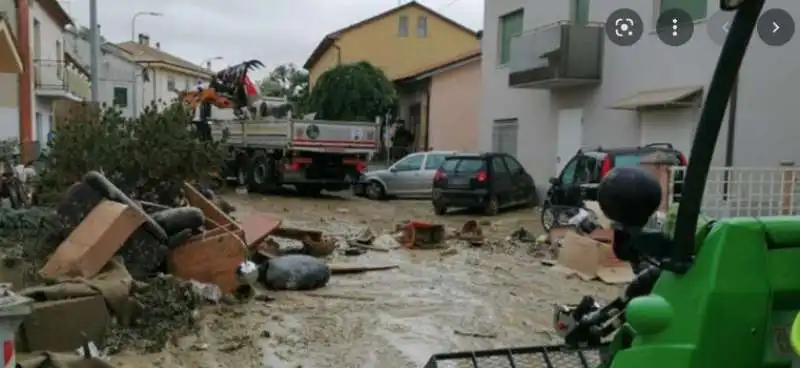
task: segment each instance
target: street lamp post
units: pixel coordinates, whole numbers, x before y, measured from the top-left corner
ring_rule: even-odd
[[[134,56],[134,67],[132,71],[132,117],[135,118],[138,116],[138,77],[136,73],[138,68],[138,64],[135,59],[135,54]],[[141,16],[148,16],[159,17],[164,15],[162,13],[154,12],[138,12],[133,15],[131,22],[131,41],[136,43],[136,33],[135,29],[136,23],[137,18]]]
[[[209,58],[203,60],[201,64],[204,67],[209,70],[211,70],[211,62],[214,61],[223,60],[223,57],[221,56],[217,56]]]

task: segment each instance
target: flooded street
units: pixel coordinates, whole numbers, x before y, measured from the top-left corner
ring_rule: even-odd
[[[531,209],[512,211],[489,218],[466,214],[435,217],[428,201],[401,200],[377,202],[359,198],[332,197],[320,199],[232,194],[226,198],[238,209],[237,216],[256,211],[279,214],[289,225],[323,230],[330,234],[348,235],[368,225],[376,234],[390,233],[403,220],[430,220],[456,228],[471,218],[482,220],[485,233],[491,241],[478,249],[453,241],[448,251],[398,249],[387,252],[371,251],[359,256],[334,255],[332,262],[370,264],[398,264],[398,269],[351,275],[334,275],[326,288],[312,292],[291,292],[269,293],[275,300],[209,307],[204,310],[203,329],[196,335],[179,339],[166,352],[150,357],[123,356],[117,359],[122,367],[148,363],[163,367],[382,367],[421,367],[432,354],[448,351],[557,343],[558,339],[552,331],[552,302],[576,302],[586,293],[608,299],[615,296],[617,288],[596,282],[584,282],[542,265],[528,251],[528,244],[506,242],[504,238],[521,225],[535,234],[540,234],[538,215]]]

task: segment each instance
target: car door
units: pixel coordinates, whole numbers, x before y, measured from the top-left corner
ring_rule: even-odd
[[[423,153],[416,153],[405,157],[391,166],[389,170],[391,174],[387,183],[387,186],[391,188],[387,190],[395,194],[407,195],[413,192],[414,185],[414,180],[417,179],[424,160],[425,154]]]
[[[579,167],[578,167],[583,155],[580,154],[573,157],[564,167],[558,178],[559,188],[556,196],[557,202],[553,204],[562,205],[574,206],[580,204],[581,194],[581,189],[576,180],[576,177]]]
[[[532,177],[527,173],[519,162],[511,156],[504,156],[503,159],[507,166],[511,176],[512,186],[513,186],[514,202],[519,203],[523,203],[529,201],[534,194],[535,188]]]
[[[503,159],[500,155],[491,156],[491,174],[490,181],[494,194],[497,198],[500,205],[503,206],[513,204],[514,198],[515,197],[513,193],[514,189],[511,174]]]
[[[433,179],[437,170],[440,168],[448,155],[444,153],[427,153],[422,169],[418,177],[419,180],[414,192],[421,195],[427,195],[432,192],[433,184]]]

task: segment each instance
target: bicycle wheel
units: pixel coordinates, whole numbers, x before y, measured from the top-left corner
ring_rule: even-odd
[[[545,231],[549,231],[554,227],[563,226],[568,225],[569,220],[578,213],[580,207],[552,205],[547,205],[542,209],[541,220],[542,226]]]

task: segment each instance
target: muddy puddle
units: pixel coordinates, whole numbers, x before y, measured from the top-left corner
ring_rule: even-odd
[[[421,367],[432,354],[449,351],[555,343],[559,340],[552,332],[551,307],[554,302],[572,302],[587,294],[612,299],[618,288],[577,280],[542,265],[521,246],[500,249],[474,248],[460,244],[451,244],[455,251],[398,249],[388,252],[371,252],[358,256],[336,256],[334,262],[370,264],[398,264],[399,269],[333,277],[327,288],[309,293],[291,292],[271,293],[272,301],[254,301],[244,305],[209,307],[200,333],[180,339],[166,352],[152,357],[123,357],[116,360],[131,367],[145,359],[161,367],[377,367]],[[387,231],[403,220],[436,220],[454,227],[471,218],[480,218],[490,237],[500,243],[514,229],[521,225],[538,234],[538,219],[531,209],[506,213],[490,218],[460,214],[443,218],[434,216],[428,201],[400,201],[376,202],[355,198],[314,199],[231,195],[228,199],[243,213],[256,210],[280,214],[292,225],[317,228],[335,234],[344,234],[369,225],[377,234]]]

